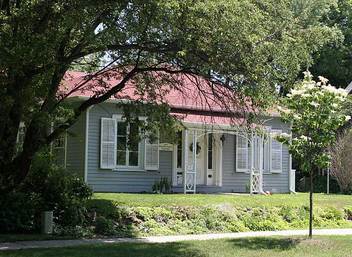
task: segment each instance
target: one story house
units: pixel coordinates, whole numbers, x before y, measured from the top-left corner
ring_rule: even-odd
[[[171,191],[187,193],[243,192],[262,193],[266,191],[283,193],[295,191],[295,171],[291,169],[291,157],[287,148],[275,140],[273,134],[282,132],[290,133],[290,126],[281,122],[275,112],[262,117],[263,122],[261,126],[268,133],[262,134],[256,134],[254,125],[250,130],[241,129],[242,118],[234,119],[228,116],[222,106],[221,101],[216,103],[207,96],[199,96],[199,90],[187,80],[181,94],[179,90],[170,90],[164,97],[171,109],[171,113],[177,116],[185,127],[179,132],[177,143],[171,144],[161,138],[158,142],[151,142],[147,139],[143,139],[136,143],[127,145],[127,143],[134,133],[138,133],[138,128],[125,122],[120,105],[123,101],[134,99],[134,91],[127,88],[123,90],[124,95],[117,98],[112,98],[103,103],[93,106],[86,111],[64,136],[55,142],[54,149],[58,157],[58,161],[69,170],[80,173],[91,188],[97,192],[151,192],[154,183],[164,177],[172,184]],[[62,83],[69,87],[73,84],[83,80],[87,74],[80,72],[71,72],[69,77]],[[68,100],[79,103],[87,99],[90,95],[86,92],[76,91],[69,96]],[[106,83],[114,84],[109,79]]]

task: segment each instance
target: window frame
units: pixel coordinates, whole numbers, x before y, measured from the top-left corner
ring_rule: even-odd
[[[270,173],[282,173],[283,169],[283,144],[281,143],[274,139],[273,135],[277,134],[278,133],[282,133],[282,130],[280,129],[271,129],[270,134],[270,167]],[[273,169],[273,153],[275,152],[280,153],[280,169]],[[280,146],[280,149],[273,150],[273,140],[277,141],[277,142]]]
[[[120,170],[126,169],[129,170],[139,170],[141,167],[141,162],[142,164],[141,157],[141,144],[142,140],[139,140],[138,145],[138,164],[136,165],[130,165],[129,159],[130,155],[130,151],[129,149],[128,144],[130,133],[130,122],[127,122],[125,118],[122,117],[122,115],[113,115],[113,119],[117,120],[116,121],[116,130],[115,143],[116,147],[115,152],[116,160],[115,165],[115,169]],[[119,121],[120,123],[122,122],[126,123],[126,149],[125,158],[126,164],[124,165],[119,165],[117,164],[118,160],[118,155],[117,157],[118,149],[117,150],[118,142],[118,126]],[[138,127],[138,133],[140,133],[140,129]],[[137,152],[135,151],[131,151],[132,152]]]
[[[208,133],[207,136],[207,170],[212,171],[214,170],[214,146],[213,141],[214,143],[214,134],[212,133]],[[209,163],[210,165],[209,159],[210,161],[209,155],[211,152],[211,168],[209,168]]]
[[[184,161],[184,157],[183,150],[184,152],[183,137],[184,139],[183,131],[178,131],[177,134],[177,143],[175,144],[176,152],[175,150],[176,156],[176,172],[179,171],[183,171]],[[182,165],[179,168],[178,164],[178,160],[179,162],[178,156],[179,150],[181,154],[180,164]],[[181,147],[178,146],[180,145]]]
[[[241,173],[249,172],[249,152],[250,148],[249,146],[250,142],[249,141],[246,137],[239,134],[236,134],[236,153],[235,152],[236,158],[236,172],[243,172]],[[238,165],[238,150],[239,148],[242,149],[242,150],[245,149],[246,151],[246,168],[239,168]],[[238,138],[241,137],[246,141],[246,147],[243,147],[240,148],[238,143],[239,142]]]

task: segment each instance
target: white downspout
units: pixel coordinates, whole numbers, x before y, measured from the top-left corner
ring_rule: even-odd
[[[93,107],[91,106],[87,108],[86,113],[85,133],[85,155],[84,172],[84,179],[85,183],[88,183],[88,149],[89,131],[89,117],[90,109]]]
[[[194,171],[193,178],[193,193],[196,193],[196,185],[197,179],[196,181],[197,171],[197,165],[196,167],[197,161],[197,143],[197,132],[195,129],[193,132],[193,164],[193,173]]]
[[[184,148],[183,146],[184,151],[184,155],[183,162],[184,160],[183,171],[183,178],[184,194],[186,194],[186,181],[188,165],[188,131],[186,128],[184,131]]]

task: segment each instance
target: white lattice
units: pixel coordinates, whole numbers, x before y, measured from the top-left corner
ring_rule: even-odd
[[[252,170],[251,175],[251,193],[261,193],[262,190],[261,185],[262,187],[261,181],[261,177],[260,172],[256,170]]]
[[[195,192],[196,178],[196,174],[197,173],[188,171],[187,173],[186,171],[186,182],[185,180],[186,184],[185,186],[186,188],[186,192]]]

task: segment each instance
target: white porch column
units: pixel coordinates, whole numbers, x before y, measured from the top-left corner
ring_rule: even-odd
[[[184,133],[183,150],[184,148],[183,155],[184,153],[183,160],[183,178],[184,194],[186,194],[186,185],[187,173],[186,175],[188,168],[188,129],[186,129],[185,128]]]
[[[263,173],[264,155],[264,136],[262,135],[260,136],[259,145],[259,152],[258,150],[259,156],[259,168],[260,178],[259,193],[263,193],[264,192],[263,187],[264,182],[263,179]]]
[[[254,180],[253,182],[254,176],[253,164],[254,162],[254,145],[253,132],[251,132],[250,139],[248,139],[250,143],[250,163],[249,167],[250,179],[250,193],[252,196],[253,192],[253,188]]]
[[[219,146],[217,149],[218,162],[217,167],[218,167],[217,171],[218,175],[217,174],[218,180],[217,185],[221,187],[222,187],[222,178],[223,172],[222,167],[222,163],[223,155],[222,157],[223,149],[223,141],[222,143],[221,138],[222,134],[220,134],[217,141]]]
[[[197,179],[196,181],[197,171],[197,158],[196,154],[197,148],[197,132],[195,129],[193,132],[193,161],[193,170],[194,174],[193,178],[194,194],[196,191],[196,185]]]
[[[296,193],[295,188],[295,174],[296,170],[292,169],[292,156],[290,153],[289,158],[289,189],[290,193]]]

